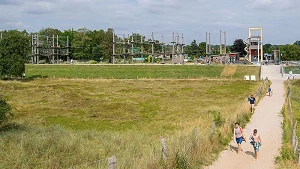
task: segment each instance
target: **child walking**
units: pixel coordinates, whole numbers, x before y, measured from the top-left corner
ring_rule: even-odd
[[[260,136],[257,132],[257,129],[254,129],[254,130],[250,137],[250,142],[252,145],[254,149],[255,154],[255,158],[256,160],[258,159],[260,146],[262,145],[261,137]]]
[[[255,101],[256,100],[254,96],[252,94],[250,98],[248,98],[249,103],[250,101],[251,108],[251,112],[254,113],[254,109]]]
[[[269,84],[268,91],[268,95],[271,96],[272,96],[272,90]]]

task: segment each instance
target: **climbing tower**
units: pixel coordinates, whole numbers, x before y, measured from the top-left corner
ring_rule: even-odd
[[[261,28],[249,28],[249,34],[248,38],[246,38],[244,42],[245,42],[246,46],[244,50],[247,52],[247,57],[246,55],[245,60],[251,63],[255,62],[259,64],[261,64],[263,60],[263,29]],[[259,35],[254,35],[253,36],[252,31],[256,31],[258,30],[260,32]]]

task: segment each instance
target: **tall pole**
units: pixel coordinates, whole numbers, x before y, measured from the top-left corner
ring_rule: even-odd
[[[49,44],[49,36],[46,36],[46,42],[47,48],[43,50],[46,54],[46,55],[50,60],[49,56],[51,52],[51,44],[50,46]],[[49,49],[49,45],[50,47]]]
[[[39,64],[39,47],[38,49],[39,43],[39,36],[37,33],[36,38],[36,63]]]
[[[174,65],[175,62],[175,36],[173,31],[172,34],[172,43],[171,41],[172,45],[172,61]]]
[[[210,33],[208,33],[209,39],[209,43],[208,48],[209,46],[208,50],[209,48],[209,55],[211,52],[211,38]]]
[[[184,36],[182,32],[182,44],[181,45],[182,49],[180,50],[182,50],[182,54],[184,54]]]
[[[133,33],[132,31],[131,45],[131,57],[132,55],[131,59],[131,63],[133,63],[134,49],[133,50],[134,46],[134,41],[133,37]]]
[[[130,54],[129,48],[130,48],[129,44],[130,46],[130,36],[131,35],[127,34],[128,36],[127,37],[127,41],[128,47],[127,45],[128,49],[127,47],[128,52],[127,50],[128,61],[128,63],[130,59],[129,55],[130,57],[129,53]]]
[[[59,36],[57,35],[56,39],[57,37],[56,42],[56,50],[57,54],[56,52],[57,59],[57,63],[59,63],[59,57],[58,59],[59,55],[58,57],[59,44]]]
[[[260,63],[260,40],[258,38],[258,52],[257,50],[258,56],[258,63]]]
[[[141,38],[141,52],[143,58],[143,36],[141,35],[140,34]]]
[[[261,61],[263,61],[263,43],[262,45],[263,41],[263,30],[261,27],[261,31],[260,29],[261,33],[260,34],[261,48]]]
[[[54,45],[55,41],[54,35],[52,35],[52,64],[54,64],[54,54],[55,50],[54,52],[55,43]]]
[[[113,33],[113,51],[112,64],[115,64],[115,33]]]
[[[59,47],[59,35],[57,35],[57,41],[56,46]]]
[[[206,56],[208,53],[208,32],[206,32]]]
[[[162,63],[164,63],[165,52],[164,51],[164,35],[162,35]]]
[[[31,40],[33,41],[31,42],[32,48],[31,46],[32,50],[32,59],[31,57],[32,61],[32,64],[34,64],[34,36],[33,34]],[[2,38],[2,31],[1,33],[1,40]]]
[[[124,65],[126,62],[125,60],[126,56],[126,51],[125,47],[126,45],[125,34],[123,34],[123,59]]]
[[[152,31],[152,64],[154,64],[154,33]]]
[[[177,53],[178,55],[181,49],[181,47],[179,46],[181,46],[180,42],[180,38],[178,32],[177,35]]]
[[[280,62],[281,53],[279,49],[279,51],[278,64],[281,65],[281,60]]]
[[[174,31],[172,34],[172,45],[173,43],[172,48],[172,58],[175,53],[175,42]]]
[[[162,53],[164,53],[164,35],[162,35]]]
[[[222,55],[222,31],[220,29],[220,55]]]
[[[0,34],[0,40],[2,40],[3,36],[2,35],[2,31]]]
[[[177,54],[176,59],[177,57],[177,63],[180,63],[180,53],[181,47],[180,46],[179,35],[177,31],[176,42],[177,40],[176,51],[176,56]]]
[[[224,52],[226,55],[227,51],[226,40],[226,32],[224,32],[224,47],[225,47]]]
[[[67,46],[66,44],[67,50],[67,62],[69,62],[69,36],[67,36]]]

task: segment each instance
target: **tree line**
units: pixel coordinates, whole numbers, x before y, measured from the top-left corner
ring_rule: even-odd
[[[298,41],[294,42],[296,43],[291,44],[281,45],[263,44],[263,47],[264,53],[273,54],[273,50],[280,50],[282,54],[281,60],[300,60],[300,46]],[[201,42],[198,44],[195,40],[191,42],[191,44],[186,46],[185,48],[185,52],[191,57],[204,57],[206,54],[206,42]],[[236,39],[231,46],[226,46],[226,51],[234,53],[237,52],[241,54],[241,56],[245,56],[247,52],[243,51],[246,46],[246,45],[242,39]],[[211,50],[212,48],[211,54],[216,55],[220,53],[219,51],[220,45],[211,45]],[[223,47],[224,49],[224,44]]]
[[[31,39],[31,35],[37,34],[41,37],[52,37],[53,35],[61,37],[68,37],[68,45],[66,45],[66,39],[59,38],[59,44],[65,44],[69,49],[69,57],[75,59],[82,60],[108,61],[112,58],[113,40],[114,30],[110,28],[106,30],[101,29],[99,30],[90,30],[86,28],[81,28],[77,30],[70,29],[62,31],[54,28],[46,28],[36,32],[28,33],[26,30],[22,31],[15,30],[3,31],[1,33],[2,35],[0,41],[0,69],[1,75],[11,76],[20,75],[24,72],[25,68],[24,64],[30,60],[32,55],[31,50],[32,44]],[[146,39],[146,37],[138,34],[134,34],[124,38],[116,35],[115,36],[115,41],[120,43],[115,44],[116,57],[122,57],[125,53],[127,56],[132,55],[135,57],[148,57],[152,52],[152,39]],[[264,44],[264,53],[272,53],[272,50],[280,50],[282,53],[282,60],[300,60],[300,48],[298,41],[293,44],[280,45]],[[195,39],[192,42],[184,47],[184,51],[191,59],[195,58],[204,57],[206,54],[206,42],[197,43]],[[227,52],[240,52],[242,56],[246,54],[244,50],[245,45],[242,39],[236,39],[232,45],[226,46]],[[163,54],[162,45],[159,40],[154,40],[154,50],[155,54]],[[219,54],[219,45],[211,45],[211,54]],[[164,53],[171,54],[173,49],[172,45],[164,45]],[[139,44],[144,41],[143,45]],[[133,42],[133,49],[131,43],[131,42]]]

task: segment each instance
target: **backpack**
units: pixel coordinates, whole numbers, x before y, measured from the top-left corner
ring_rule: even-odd
[[[239,127],[240,130],[242,134],[242,136],[243,142],[244,140],[246,143],[246,138],[241,127]]]

